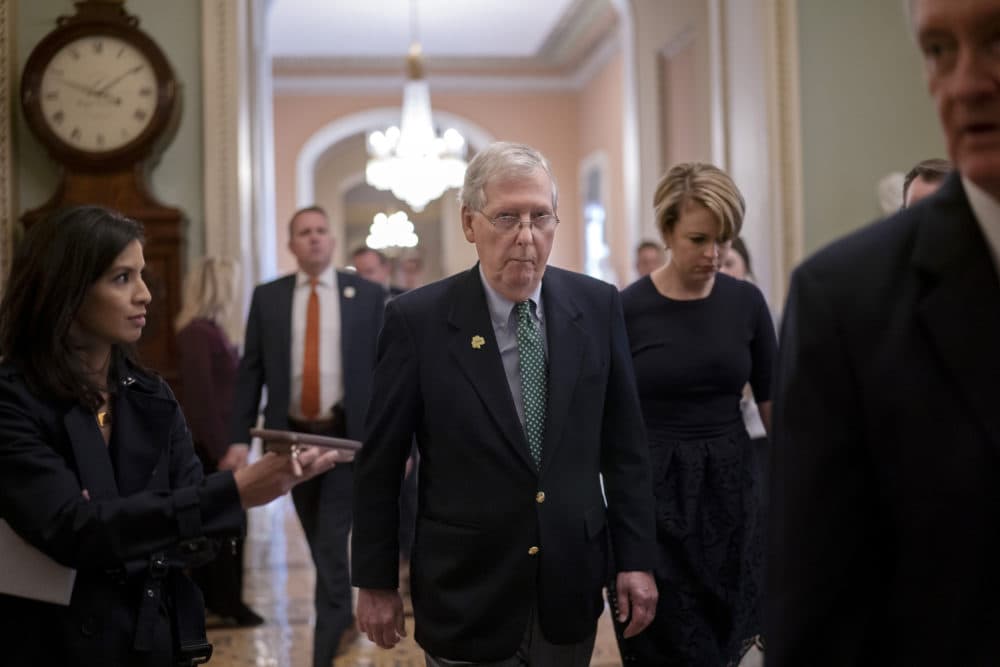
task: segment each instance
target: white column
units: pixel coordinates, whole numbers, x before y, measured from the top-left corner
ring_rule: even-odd
[[[253,286],[261,280],[272,277],[275,273],[273,188],[273,147],[271,125],[271,77],[266,35],[269,0],[202,0],[202,38],[205,244],[205,253],[240,259],[243,271],[242,301],[225,328],[234,340],[241,340],[246,309]]]

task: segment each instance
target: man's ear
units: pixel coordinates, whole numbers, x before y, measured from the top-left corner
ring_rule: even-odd
[[[476,212],[472,210],[467,206],[463,205],[461,211],[462,226],[465,237],[469,243],[475,243],[475,233],[472,224],[472,219]]]

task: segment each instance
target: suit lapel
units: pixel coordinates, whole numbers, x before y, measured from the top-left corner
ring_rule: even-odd
[[[98,428],[93,414],[80,405],[76,405],[64,415],[64,425],[69,438],[82,485],[92,500],[115,498],[119,496],[119,492],[107,446]]]
[[[340,321],[342,366],[346,367],[348,360],[352,358],[351,353],[353,341],[352,336],[352,328],[348,324],[354,320],[357,301],[355,297],[356,289],[353,277],[348,274],[337,271],[335,288],[338,293],[340,312]],[[349,377],[345,372],[345,377]]]
[[[948,181],[933,206],[928,207],[914,246],[913,262],[927,277],[927,287],[917,307],[918,316],[949,373],[984,426],[994,445],[1000,446],[1000,412],[995,401],[995,388],[1000,368],[1000,283],[984,238],[966,198],[959,179],[956,175]]]
[[[543,279],[542,293],[546,319],[545,323],[548,352],[548,391],[546,425],[541,467],[543,472],[554,456],[556,448],[562,441],[561,435],[564,429],[572,398],[580,372],[584,349],[583,344],[585,334],[580,323],[582,314],[573,301],[570,291],[565,288],[560,274],[549,267]]]
[[[276,318],[268,318],[269,325],[273,326],[273,349],[277,358],[285,360],[284,366],[285,370],[283,384],[286,390],[282,403],[287,404],[290,398],[290,389],[287,385],[291,374],[292,356],[291,334],[292,330],[293,304],[293,298],[297,273],[286,277],[281,289],[275,291],[276,301],[274,305]],[[269,390],[273,389],[273,379],[269,384]],[[282,400],[281,397],[275,396],[276,400]]]
[[[494,332],[484,291],[481,283],[478,264],[457,282],[454,289],[449,321],[453,331],[449,344],[451,353],[460,368],[467,377],[490,415],[503,434],[527,465],[534,469],[534,464],[530,456],[527,440],[515,409]]]

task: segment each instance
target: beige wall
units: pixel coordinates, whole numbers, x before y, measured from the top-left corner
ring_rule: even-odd
[[[607,157],[608,199],[606,203],[607,221],[607,241],[611,251],[611,259],[618,277],[623,284],[628,281],[633,261],[631,244],[626,241],[630,236],[626,233],[625,188],[623,177],[623,157],[622,153],[623,129],[623,57],[619,54],[609,60],[581,91],[579,104],[580,120],[580,156],[584,157],[599,151]],[[583,255],[583,238],[580,242],[581,262]]]
[[[576,171],[580,155],[579,143],[580,133],[579,96],[573,92],[510,92],[466,94],[432,92],[432,108],[466,118],[499,140],[520,141],[536,147],[549,158],[560,189],[559,214],[564,223],[560,225],[550,260],[552,264],[575,270],[581,269],[581,232]],[[296,159],[305,142],[323,127],[343,117],[371,109],[400,106],[401,92],[384,95],[361,94],[339,95],[276,95],[274,104],[277,242],[279,271],[289,271],[294,264],[286,249],[287,235],[284,223],[295,208],[295,184]]]
[[[200,0],[129,0],[127,10],[139,18],[141,26],[163,49],[181,84],[181,115],[179,129],[151,174],[152,193],[165,204],[180,208],[189,218],[187,253],[189,258],[199,256],[203,250],[202,123],[201,109],[200,20]],[[58,180],[57,166],[26,127],[18,105],[14,120],[16,193],[20,212],[40,206],[52,196]],[[54,28],[57,17],[75,13],[71,0],[0,0],[16,2],[17,81],[31,50],[43,36]]]
[[[861,0],[840,0],[833,2],[798,0],[801,97],[805,246],[807,253],[880,216],[875,184],[890,171],[904,171],[923,158],[944,156],[943,140],[922,80],[918,53],[910,38],[900,2]]]
[[[656,183],[669,166],[668,160],[711,160],[710,125],[706,120],[712,117],[710,87],[708,0],[631,0],[634,26],[638,106],[640,169],[640,235],[645,238],[658,239],[653,218],[653,197]],[[680,145],[672,146],[663,131],[669,127],[666,108],[672,105],[683,108],[687,118],[698,118],[704,121],[688,131]],[[672,69],[675,75],[667,91],[666,78]],[[680,58],[670,66],[670,58],[675,56]]]

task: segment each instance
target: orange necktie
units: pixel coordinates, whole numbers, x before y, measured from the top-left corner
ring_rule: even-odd
[[[315,419],[319,414],[320,395],[319,372],[319,335],[320,323],[319,298],[316,289],[317,282],[316,278],[310,278],[310,291],[307,308],[303,364],[301,406],[303,416],[308,419]]]

